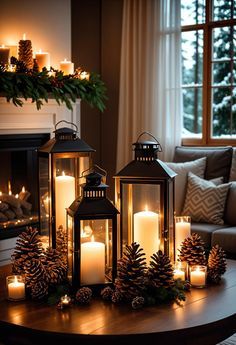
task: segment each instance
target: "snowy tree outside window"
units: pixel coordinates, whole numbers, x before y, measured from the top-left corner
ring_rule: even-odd
[[[185,141],[187,138],[195,139],[197,143],[207,144],[219,139],[222,140],[232,139],[236,141],[236,0],[181,0],[182,49],[182,83],[183,105],[183,131],[182,136]]]

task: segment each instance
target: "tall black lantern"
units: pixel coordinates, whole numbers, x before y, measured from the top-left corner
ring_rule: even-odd
[[[158,152],[162,151],[160,143],[149,133],[143,132],[134,144],[135,158],[115,176],[116,182],[116,205],[121,214],[120,219],[120,237],[119,239],[121,254],[125,245],[134,242],[138,242],[146,254],[147,264],[149,264],[151,255],[160,249],[172,258],[174,257],[174,178],[176,175],[165,163],[158,159]],[[156,141],[141,141],[140,138],[145,134],[149,135]]]
[[[44,241],[54,247],[56,247],[57,242],[57,236],[60,236],[60,243],[66,240],[65,230],[66,228],[66,210],[71,204],[81,193],[81,185],[84,181],[80,177],[83,171],[89,168],[91,164],[91,153],[95,151],[86,143],[78,137],[78,129],[76,125],[63,120],[56,124],[55,129],[55,137],[38,149],[39,169],[39,194],[40,216],[40,233],[44,236]],[[75,126],[75,130],[67,127],[57,128],[62,122]]]
[[[68,277],[74,287],[106,284],[114,281],[116,274],[117,248],[117,217],[118,211],[112,203],[106,196],[106,190],[108,186],[102,182],[103,175],[96,171],[99,168],[95,166],[92,172],[86,176],[86,182],[82,188],[82,196],[73,202],[71,206],[67,209],[68,248]]]

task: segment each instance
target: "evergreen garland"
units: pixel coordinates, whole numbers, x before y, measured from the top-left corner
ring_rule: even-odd
[[[76,99],[80,99],[86,101],[91,107],[95,107],[104,112],[105,106],[104,102],[107,98],[105,94],[106,90],[105,86],[99,75],[95,73],[91,73],[89,79],[80,79],[80,75],[77,71],[72,75],[64,75],[62,71],[56,70],[52,68],[50,72],[45,69],[38,73],[36,63],[32,69],[28,69],[26,64],[22,61],[20,61],[15,58],[11,58],[11,64],[16,65],[16,72],[6,71],[3,65],[0,65],[0,94],[6,97],[7,102],[11,102],[16,106],[22,106],[23,104],[22,97],[26,100],[31,99],[32,103],[36,103],[36,106],[39,111],[44,102],[47,102],[50,97],[55,99],[59,105],[63,103],[67,106],[68,109],[72,110],[72,106]],[[53,75],[49,73],[53,71]]]

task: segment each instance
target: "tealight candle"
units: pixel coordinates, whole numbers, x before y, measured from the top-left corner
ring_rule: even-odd
[[[176,262],[174,266],[174,278],[175,280],[180,279],[184,281],[185,279],[185,274],[186,268],[182,262]]]
[[[70,305],[71,299],[67,294],[61,297],[61,304],[64,306],[62,307],[66,307]]]
[[[191,286],[201,288],[205,287],[206,283],[206,279],[207,267],[202,265],[192,265],[194,266],[190,266],[190,282]]]
[[[8,276],[6,279],[7,285],[8,299],[11,300],[15,301],[22,300],[25,298],[25,285],[23,277],[19,275],[11,275],[13,276]]]
[[[80,79],[84,79],[89,80],[90,76],[90,74],[88,72],[84,71],[82,72],[81,72],[79,76],[80,76]]]
[[[41,48],[38,53],[37,51],[35,54],[35,57],[38,64],[40,72],[44,67],[48,70],[50,69],[50,54],[47,52],[42,52]]]
[[[67,61],[66,57],[63,62],[62,60],[60,63],[60,69],[63,73],[68,75],[69,74],[73,74],[74,72],[74,63],[70,62],[72,61]]]

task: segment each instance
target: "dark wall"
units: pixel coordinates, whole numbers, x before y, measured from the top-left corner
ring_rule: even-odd
[[[93,71],[99,73],[107,88],[107,93],[106,110],[102,113],[82,103],[81,108],[81,137],[97,151],[94,157],[94,162],[98,164],[108,172],[109,195],[113,200],[114,192],[114,182],[112,177],[116,171],[116,153],[117,139],[118,117],[119,85],[120,61],[121,38],[122,14],[123,0],[72,0],[72,60],[76,66],[80,66],[87,71]]]

